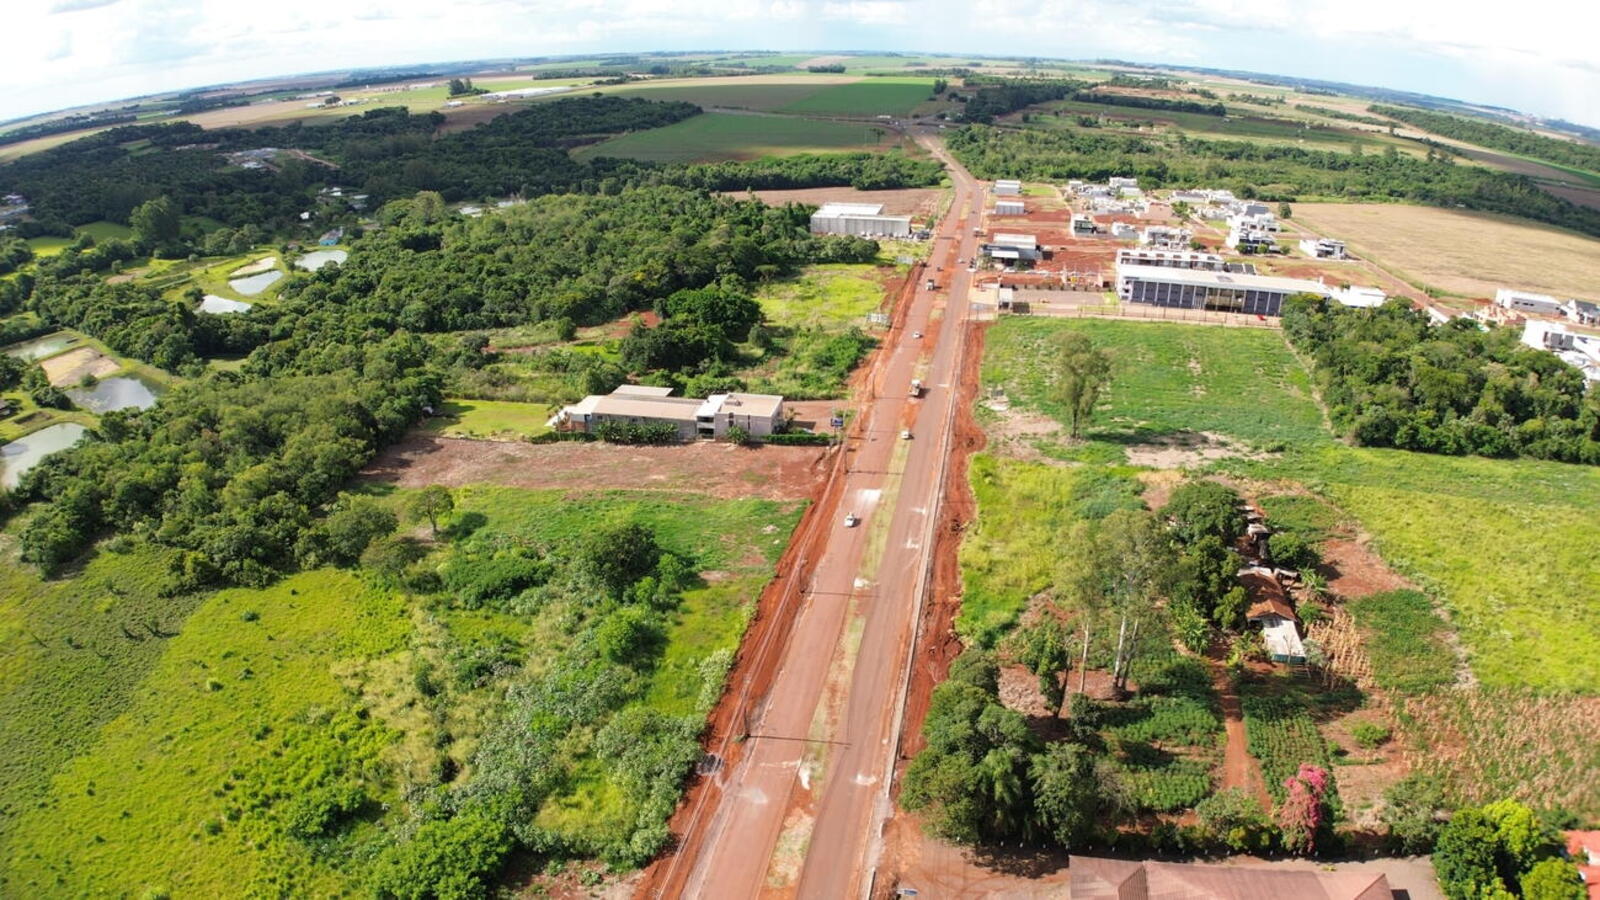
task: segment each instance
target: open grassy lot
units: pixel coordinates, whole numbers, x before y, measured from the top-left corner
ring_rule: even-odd
[[[791,118],[723,113],[706,113],[669,126],[624,135],[578,149],[573,155],[583,159],[601,156],[625,157],[660,162],[716,161],[808,152],[884,149],[896,143],[897,135],[886,129],[869,126]]]
[[[850,372],[883,327],[869,324],[867,313],[890,310],[885,301],[886,290],[893,290],[906,267],[895,264],[810,265],[797,277],[763,286],[756,295],[769,324],[765,326],[768,339],[741,348],[751,362],[745,374],[754,389],[802,399],[824,399],[840,396]]]
[[[765,285],[755,295],[766,318],[774,325],[799,328],[810,327],[835,328],[865,324],[865,315],[882,307],[885,293],[876,266],[870,264],[809,265],[797,278]]]
[[[456,399],[447,400],[436,416],[425,423],[427,429],[448,437],[481,438],[516,440],[541,434],[549,430],[546,423],[553,411],[549,405],[503,401]]]
[[[364,572],[320,569],[289,576],[269,587],[171,596],[168,560],[153,551],[99,555],[71,578],[47,584],[9,562],[0,571],[0,709],[0,804],[0,888],[8,895],[347,895],[360,890],[371,855],[407,814],[406,788],[437,788],[443,772],[469,771],[479,736],[496,720],[506,679],[542,672],[570,652],[591,598],[557,596],[521,611],[471,607],[387,586]],[[457,490],[455,512],[425,566],[439,566],[469,547],[557,546],[584,537],[599,523],[632,522],[648,525],[661,545],[707,575],[667,614],[658,664],[645,671],[630,703],[660,715],[698,718],[716,696],[759,589],[772,571],[804,504],[795,501],[715,500],[699,495],[531,491],[482,485]],[[585,749],[594,735],[577,735],[554,763],[563,773],[539,817],[565,845],[578,848],[634,828],[641,806],[616,764]],[[256,805],[277,790],[296,798],[354,783],[370,798],[321,837],[307,838],[278,807]],[[379,490],[385,501],[403,509],[410,492]]]
[[[930,96],[932,88],[932,79],[904,79],[884,77],[867,79],[853,83],[833,86],[820,90],[806,98],[787,104],[781,111],[797,114],[865,116],[870,115],[906,115]]]
[[[1352,250],[1375,261],[1408,280],[1451,293],[1480,298],[1491,298],[1497,288],[1507,287],[1600,300],[1600,240],[1552,227],[1480,212],[1407,205],[1306,203],[1294,205],[1295,221],[1347,242]]]
[[[1276,461],[1246,464],[1243,468],[1269,477],[1290,478],[1311,486],[1349,513],[1370,533],[1386,562],[1414,579],[1449,606],[1476,676],[1487,685],[1588,693],[1600,692],[1600,610],[1591,600],[1600,594],[1600,568],[1594,564],[1593,537],[1600,528],[1600,472],[1593,468],[1535,461],[1444,457],[1397,451],[1329,447]]]
[[[1053,340],[1067,330],[1083,332],[1112,356],[1114,377],[1089,438],[1124,443],[1186,432],[1213,432],[1256,444],[1314,444],[1328,440],[1305,373],[1295,362],[1278,332],[1171,324],[1011,317],[998,322],[989,332],[982,379],[986,389],[1002,388],[1013,404],[1064,421],[1064,412],[1051,395]]]

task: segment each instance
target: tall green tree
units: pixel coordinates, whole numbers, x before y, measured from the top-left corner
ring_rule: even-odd
[[[451,491],[446,486],[434,484],[424,488],[411,498],[409,509],[413,516],[426,518],[429,522],[432,535],[437,539],[438,533],[438,522],[440,518],[448,516],[454,509],[454,500]]]
[[[1070,435],[1075,440],[1080,438],[1084,427],[1092,420],[1096,406],[1111,376],[1111,359],[1104,351],[1097,349],[1087,335],[1074,331],[1062,332],[1056,340],[1057,361],[1053,390],[1054,400],[1067,411]]]
[[[181,232],[181,211],[169,197],[164,195],[145,202],[134,208],[130,216],[130,221],[135,241],[142,246],[151,250],[168,247],[177,241]]]

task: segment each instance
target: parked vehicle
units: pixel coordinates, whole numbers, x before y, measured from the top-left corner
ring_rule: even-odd
[[[849,528],[856,527],[859,523],[859,518],[853,513],[847,513],[844,519],[844,527]]]

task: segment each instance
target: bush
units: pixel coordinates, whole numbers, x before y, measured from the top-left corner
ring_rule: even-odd
[[[371,869],[371,884],[377,896],[399,900],[428,900],[450,898],[478,898],[486,895],[485,879],[498,869],[512,844],[505,827],[485,813],[466,813],[452,819],[431,821],[422,825],[411,839],[386,848]]]
[[[1271,535],[1268,539],[1267,555],[1276,567],[1302,571],[1312,571],[1321,563],[1320,554],[1314,545],[1299,534],[1288,532],[1282,532]]]
[[[1231,788],[1211,795],[1195,805],[1195,809],[1205,836],[1213,845],[1237,853],[1261,852],[1271,848],[1275,833],[1267,816],[1256,799],[1240,788]]]
[[[1240,496],[1230,488],[1212,481],[1191,481],[1177,488],[1162,511],[1163,515],[1172,520],[1174,529],[1184,543],[1191,544],[1208,535],[1215,536],[1226,546],[1230,546],[1245,532],[1245,520],[1239,508]]]
[[[823,433],[797,432],[785,432],[770,435],[764,438],[764,442],[775,445],[808,446],[825,446],[833,444],[836,440],[834,435]]]
[[[476,609],[501,604],[527,589],[543,583],[551,576],[553,567],[546,562],[514,556],[505,556],[486,559],[462,557],[452,561],[442,573],[444,586],[455,594],[458,602],[463,608]]]
[[[677,443],[680,439],[677,427],[669,423],[632,423],[602,422],[595,427],[594,434],[598,440],[610,443],[639,445]]]
[[[1355,724],[1351,730],[1351,734],[1359,745],[1367,750],[1375,749],[1388,741],[1391,736],[1391,731],[1388,727],[1378,723],[1364,721]]]

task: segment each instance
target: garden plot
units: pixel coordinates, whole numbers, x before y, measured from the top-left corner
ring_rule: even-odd
[[[86,378],[103,378],[114,374],[122,368],[122,364],[91,346],[85,346],[42,360],[39,364],[44,370],[49,381],[53,386],[60,387],[76,386]]]

